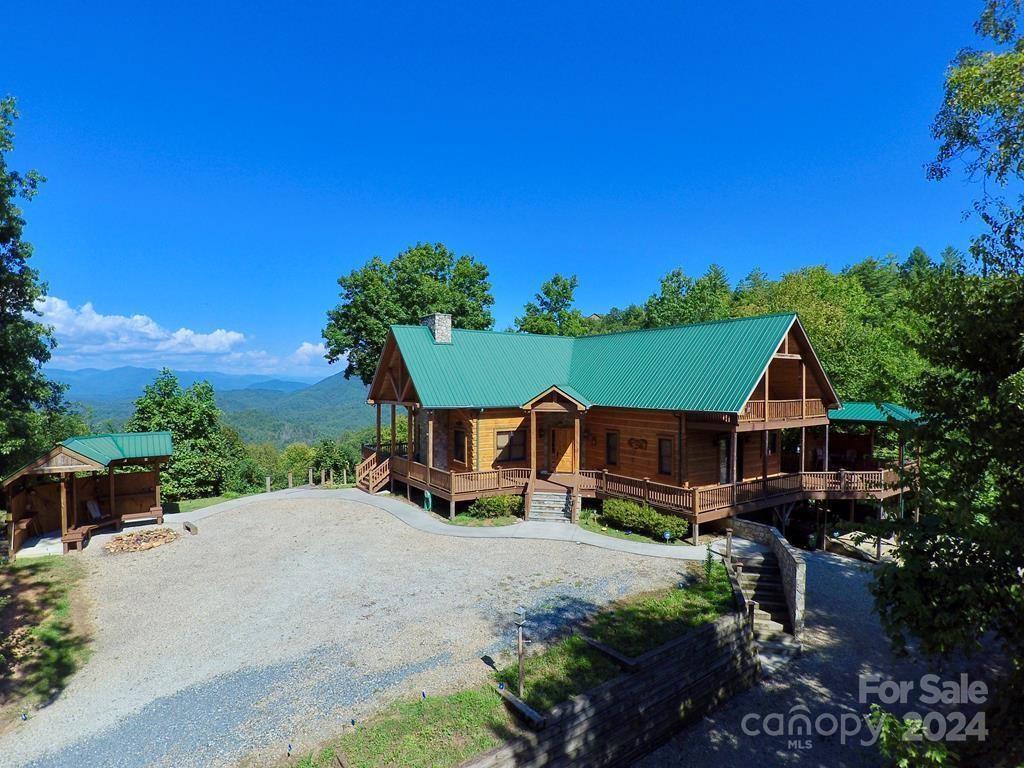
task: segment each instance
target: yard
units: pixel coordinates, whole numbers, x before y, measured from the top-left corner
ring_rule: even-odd
[[[484,656],[506,665],[513,637],[513,609],[526,606],[535,638],[543,641],[614,600],[677,583],[687,568],[676,560],[642,557],[555,541],[470,539],[431,535],[412,529],[385,512],[336,496],[354,491],[308,492],[282,498],[254,498],[241,506],[198,520],[199,532],[144,553],[109,554],[96,546],[63,561],[80,565],[95,627],[92,656],[52,704],[15,722],[0,742],[5,759],[26,765],[111,764],[130,767],[170,761],[179,766],[264,765],[285,758],[290,743],[294,754],[304,754],[334,735],[353,718],[360,724],[389,701],[420,708],[449,730],[457,726],[433,707],[446,708],[447,694],[477,690],[493,678]],[[159,722],[159,740],[140,739]]]
[[[72,602],[73,593],[84,572],[81,563],[72,558],[50,556],[0,566],[0,703],[0,733],[4,732],[34,707],[44,704],[61,691],[67,680],[88,657],[88,634],[81,604]]]

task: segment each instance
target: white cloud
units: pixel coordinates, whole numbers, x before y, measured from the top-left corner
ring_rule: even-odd
[[[304,340],[291,356],[291,361],[297,365],[302,366],[309,366],[315,363],[322,362],[326,353],[325,343],[321,342],[315,344]]]
[[[169,367],[181,370],[214,370],[235,373],[314,376],[328,374],[324,344],[304,341],[290,355],[283,351],[279,355],[250,346],[251,339],[241,331],[219,328],[206,333],[185,327],[172,330],[161,325],[148,315],[138,314],[133,315],[101,314],[90,301],[77,308],[59,297],[46,296],[35,305],[42,316],[41,321],[53,327],[58,345],[51,363],[54,367],[75,369],[85,367],[108,368],[126,365],[149,367]]]

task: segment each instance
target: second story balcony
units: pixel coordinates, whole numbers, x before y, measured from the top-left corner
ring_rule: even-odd
[[[772,399],[766,400],[749,400],[739,416],[739,423],[771,421],[797,420],[813,418],[817,419],[825,417],[827,412],[824,402],[820,399],[784,399],[778,400]]]

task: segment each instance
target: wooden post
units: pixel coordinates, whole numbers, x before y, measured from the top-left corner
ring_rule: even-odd
[[[288,472],[287,477],[287,481],[288,487],[289,489],[293,487],[293,472]]]
[[[758,607],[758,603],[751,599],[748,603],[748,621],[752,630],[754,627],[755,617]]]
[[[762,474],[763,480],[767,480],[768,476],[768,454],[769,434],[768,430],[764,430],[763,434],[762,457],[763,470]]]
[[[603,491],[607,492],[607,478],[608,472],[607,468],[602,468],[602,484],[601,486]]]
[[[329,483],[334,486],[334,471],[333,467],[329,469]]]
[[[733,529],[730,527],[726,529],[726,560],[731,563],[732,555],[732,545]]]
[[[324,485],[325,481],[325,469],[322,467],[320,471],[320,485]]]
[[[730,474],[733,487],[737,484],[738,480],[737,476],[738,448],[738,433],[734,426],[731,437],[731,455],[730,460],[731,464],[730,469]],[[735,504],[735,495],[733,501]]]
[[[691,525],[692,541],[693,546],[697,546],[699,543],[699,523],[695,514],[693,521]]]
[[[769,378],[770,364],[765,370],[764,379],[764,410],[763,419],[766,423],[769,419]]]
[[[573,468],[574,474],[578,474],[580,470],[580,417],[579,410],[577,409],[574,421],[574,433]]]
[[[379,454],[381,450],[381,407],[380,403],[376,403],[376,452]],[[312,482],[311,478],[310,482]]]
[[[406,406],[407,410],[407,445],[406,456],[410,461],[413,460],[415,454],[414,429],[414,425],[413,410],[411,406]]]
[[[66,535],[68,531],[68,509],[67,486],[67,475],[63,473],[60,477],[61,492],[60,493],[60,503],[61,525],[62,536]]]
[[[679,443],[680,447],[679,468],[680,475],[679,480],[679,485],[685,487],[689,485],[688,478],[688,470],[687,427],[686,413],[684,411],[680,416],[680,434]]]
[[[271,492],[272,483],[272,479],[271,476],[266,476],[265,481],[266,491],[267,493]]]
[[[159,507],[162,506],[161,497],[161,490],[160,467],[159,462],[155,462],[153,466],[154,476],[154,485],[155,505]]]
[[[537,472],[537,468],[536,445],[537,441],[536,422],[536,411],[531,408],[530,415],[530,460],[531,478],[536,478]]]
[[[343,467],[342,470],[342,483],[343,485],[347,485],[347,467]]]
[[[801,418],[806,418],[806,364],[801,358]]]
[[[396,405],[392,404],[390,408],[391,412],[390,452],[393,457],[396,452]]]
[[[454,493],[452,490],[452,495],[449,501],[449,519],[453,519],[455,515],[456,503],[454,497]]]
[[[829,472],[829,424],[825,424],[824,443],[824,471]]]
[[[433,465],[434,428],[434,412],[432,409],[427,412],[427,467],[432,469]],[[428,474],[428,485],[429,483],[429,472]]]
[[[647,504],[649,503],[649,477],[643,477],[643,491],[644,503]]]
[[[114,470],[112,466],[108,467],[109,487],[109,495],[110,515],[116,518],[115,480],[114,477]]]
[[[801,473],[805,472],[806,466],[806,427],[802,426],[801,425],[800,447],[800,471]]]
[[[309,485],[313,485],[313,471],[312,467],[308,467],[308,483]]]

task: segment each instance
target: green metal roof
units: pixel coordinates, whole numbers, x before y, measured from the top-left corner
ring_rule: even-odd
[[[161,457],[171,455],[173,451],[171,433],[166,431],[157,432],[117,433],[81,436],[75,436],[61,442],[63,446],[76,453],[106,466],[112,461]]]
[[[676,327],[573,338],[515,333],[453,329],[451,343],[436,343],[429,329],[423,326],[392,326],[392,331],[424,408],[476,408],[519,407],[553,385],[589,404],[612,407],[719,412],[740,412],[796,317],[794,312],[704,323]]]
[[[844,403],[842,407],[829,412],[829,420],[833,423],[865,424],[914,423],[920,419],[920,414],[913,410],[897,404],[886,402],[881,403],[853,401]]]

